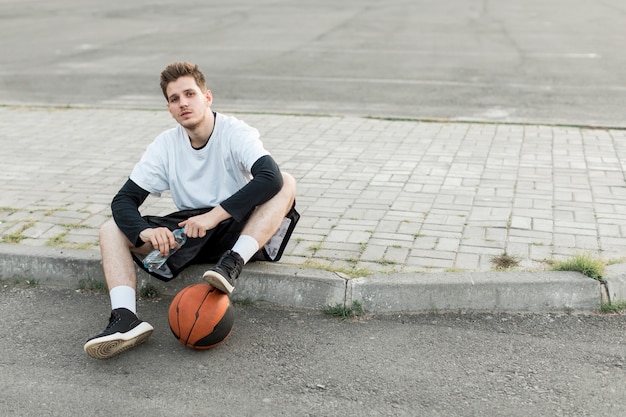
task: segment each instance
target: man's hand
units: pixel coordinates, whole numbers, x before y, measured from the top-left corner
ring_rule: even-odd
[[[217,206],[210,211],[201,215],[191,217],[178,225],[185,228],[185,234],[191,238],[201,238],[205,236],[207,231],[215,228],[222,221],[230,218],[230,214],[224,210],[221,206]]]
[[[164,227],[160,227],[158,228],[152,228],[144,229],[139,235],[141,240],[147,243],[151,243],[153,248],[159,250],[161,255],[165,256],[169,255],[170,250],[178,245],[172,232],[168,228]]]

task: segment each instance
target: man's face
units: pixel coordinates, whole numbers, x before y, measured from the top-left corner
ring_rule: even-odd
[[[177,79],[176,81],[169,83],[166,89],[168,100],[167,106],[170,113],[179,124],[188,129],[194,129],[204,122],[206,117],[206,110],[212,105],[212,95],[210,90],[202,91],[197,85],[192,76],[185,76]]]

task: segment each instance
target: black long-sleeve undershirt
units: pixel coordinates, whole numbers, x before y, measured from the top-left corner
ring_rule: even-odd
[[[257,206],[269,200],[279,192],[283,185],[283,177],[277,164],[271,156],[267,155],[258,159],[251,168],[252,180],[230,197],[223,201],[220,205],[232,216],[234,220],[240,222]],[[113,199],[111,206],[114,220],[118,226],[131,242],[138,246],[144,244],[138,236],[144,229],[152,227],[142,217],[138,210],[150,193],[142,188],[129,178]]]
[[[113,218],[118,226],[130,241],[138,247],[142,245],[143,241],[139,238],[139,234],[144,230],[151,227],[142,217],[139,211],[139,207],[143,203],[150,193],[136,184],[136,183],[129,178],[112,200],[111,207]]]
[[[253,209],[269,200],[277,194],[281,189],[283,185],[283,178],[280,170],[277,164],[271,156],[267,155],[258,159],[251,168],[252,180],[230,197],[225,200],[220,204],[237,222],[241,222]]]

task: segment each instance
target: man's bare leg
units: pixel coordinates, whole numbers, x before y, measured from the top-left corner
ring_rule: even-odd
[[[110,220],[101,227],[99,236],[103,267],[106,282],[109,290],[121,285],[130,287],[136,289],[137,280],[134,262],[132,258],[131,251],[132,246],[129,240],[118,227],[114,221]]]
[[[104,273],[111,300],[112,313],[107,327],[104,332],[88,340],[84,347],[85,352],[92,357],[99,359],[106,359],[133,347],[143,342],[151,335],[153,328],[150,324],[137,319],[135,299],[137,278],[131,252],[135,248],[112,220],[104,224],[100,230],[100,243]],[[142,253],[150,249],[143,248]]]
[[[296,180],[289,174],[283,172],[283,187],[274,197],[256,208],[248,220],[241,233],[240,240],[244,238],[253,239],[256,243],[250,256],[269,241],[279,228],[284,218],[294,204],[296,191]],[[203,277],[206,282],[225,293],[230,294],[234,289],[234,281],[238,276],[249,257],[243,258],[236,251],[230,251],[210,270],[206,271]],[[237,249],[238,241],[233,249]]]

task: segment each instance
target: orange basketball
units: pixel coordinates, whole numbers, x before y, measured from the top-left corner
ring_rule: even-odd
[[[207,284],[201,283],[191,285],[181,290],[174,298],[170,306],[168,315],[170,328],[176,338],[185,346],[194,349],[202,350],[214,347],[222,342],[230,335],[234,321],[234,314],[231,302],[227,295]]]

